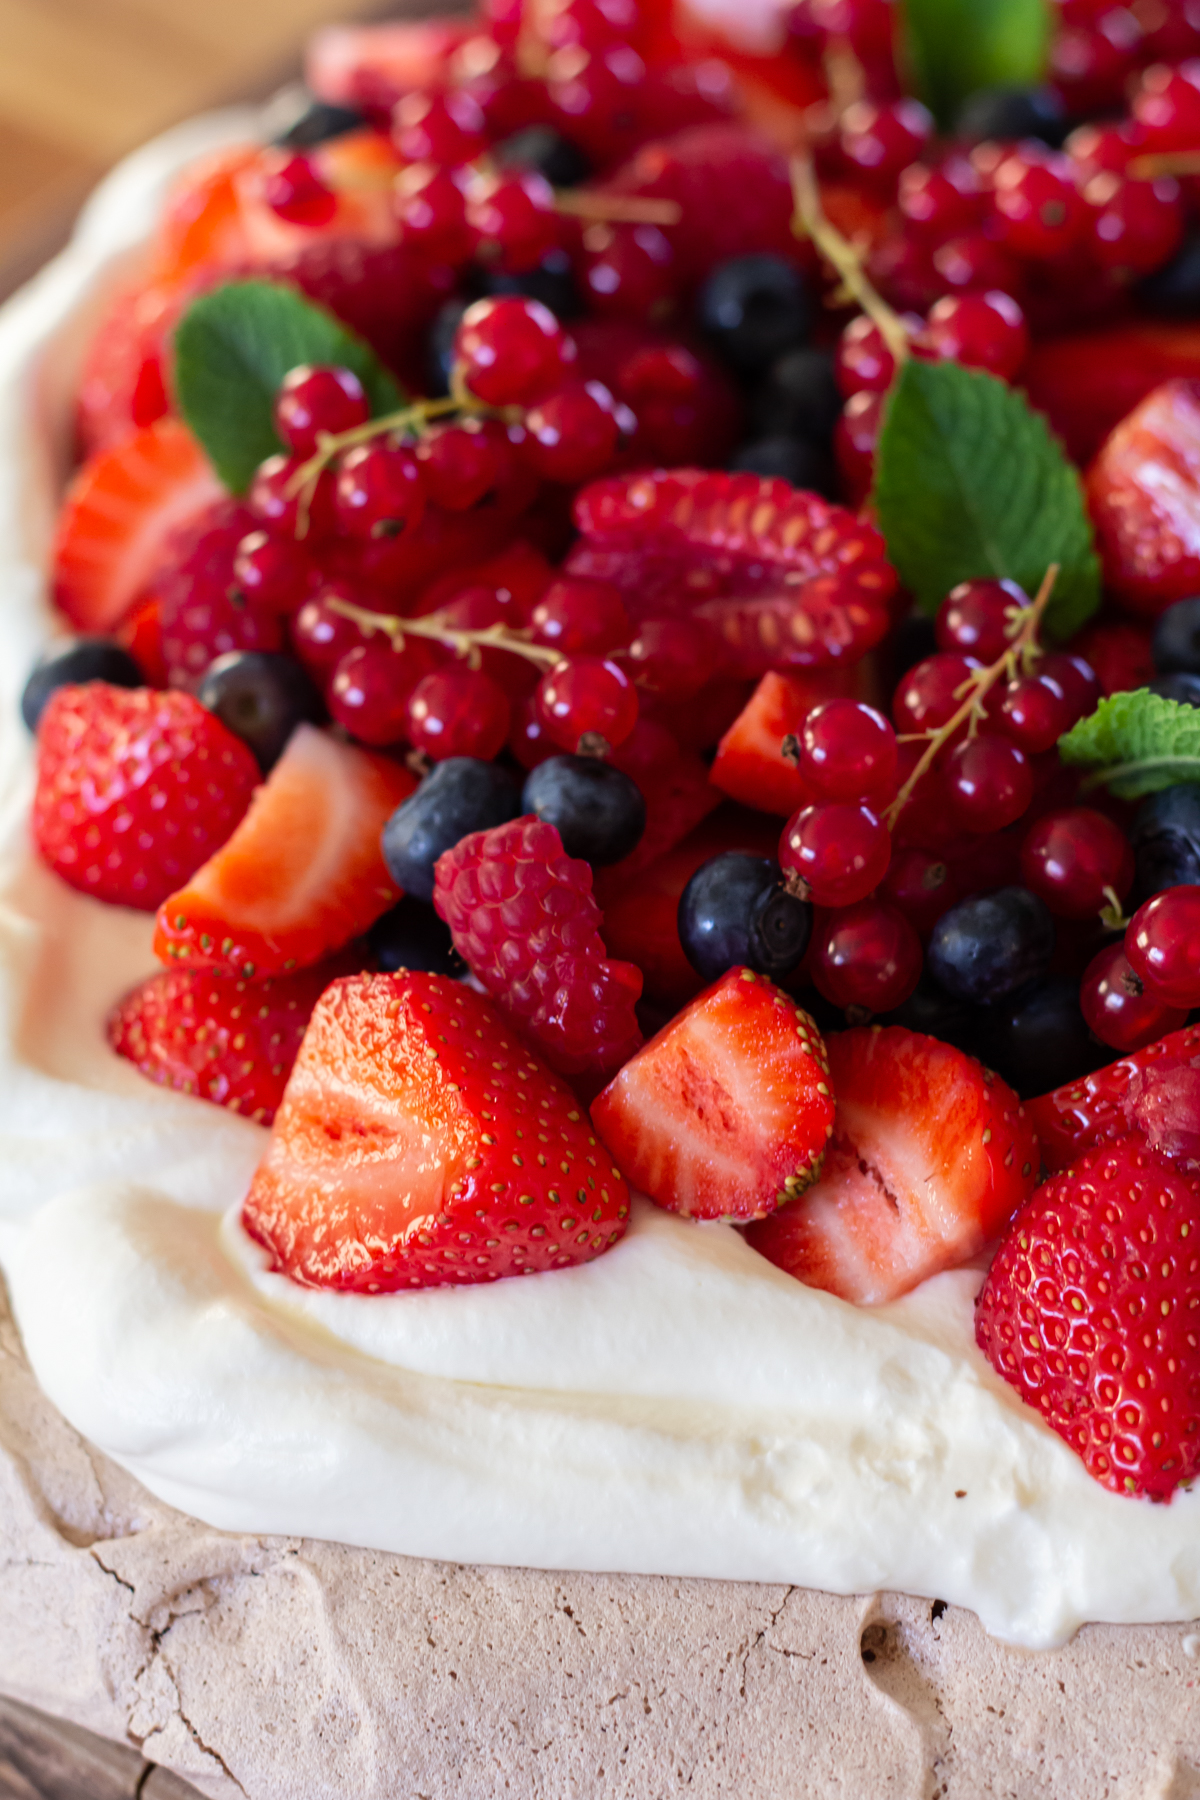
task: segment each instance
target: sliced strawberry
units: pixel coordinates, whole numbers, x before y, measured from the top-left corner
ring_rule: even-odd
[[[1200,592],[1200,379],[1180,380],[1160,385],[1115,428],[1102,447],[1087,477],[1087,496],[1101,555],[1106,585],[1120,602],[1138,612],[1154,617],[1176,601]]]
[[[805,1190],[817,1176],[833,1124],[834,1110],[824,1043],[814,1023],[788,995],[748,969],[731,970],[675,1017],[629,1061],[591,1106],[595,1127],[629,1181],[666,1209],[696,1219],[752,1220]]]
[[[159,222],[153,272],[156,282],[173,287],[202,270],[237,267],[247,260],[248,246],[238,201],[237,179],[243,170],[257,164],[263,155],[261,145],[248,144],[222,149],[191,164],[172,187]]]
[[[300,725],[230,840],[160,907],[154,949],[161,960],[261,977],[311,965],[362,933],[400,897],[383,861],[379,839],[384,822],[416,786],[415,778],[399,764],[340,741],[308,725]]]
[[[836,669],[798,673],[769,672],[763,676],[746,706],[722,738],[710,773],[711,782],[728,796],[761,810],[788,817],[814,799],[794,759],[784,754],[784,740],[798,734],[809,712],[825,698],[853,693],[853,673]]]
[[[69,486],[59,518],[52,553],[54,601],[72,622],[86,631],[106,632],[123,617],[158,568],[167,539],[176,528],[190,521],[223,496],[225,491],[195,438],[180,421],[166,417],[85,461]]]
[[[317,1004],[276,1119],[270,1146],[247,1195],[243,1215],[247,1230],[273,1254],[274,1266],[302,1283],[367,1293],[488,1281],[591,1261],[613,1245],[626,1230],[630,1202],[626,1185],[598,1145],[572,1092],[537,1060],[485,998],[439,974],[402,974],[350,977],[333,984]]]
[[[1140,319],[1110,327],[1050,337],[1032,347],[1020,377],[1032,404],[1046,414],[1074,461],[1082,467],[1091,461],[1109,433],[1154,389],[1174,377],[1200,377],[1200,326],[1194,323],[1171,323]],[[1097,370],[1104,370],[1104,379],[1097,380]]]
[[[820,1179],[807,1196],[751,1230],[747,1240],[773,1263],[804,1282],[862,1305],[889,1301],[934,1274],[971,1259],[996,1235],[1036,1185],[1038,1145],[1030,1119],[1008,1086],[958,1049],[900,1027],[850,1029],[829,1039],[829,1065],[838,1103],[834,1134]]]
[[[1090,1149],[1136,1132],[1186,1166],[1200,1168],[1200,1025],[1192,1025],[1164,1036],[1151,1045],[1028,1103],[1029,1114],[1040,1140],[1044,1165],[1053,1172],[1065,1168]]]

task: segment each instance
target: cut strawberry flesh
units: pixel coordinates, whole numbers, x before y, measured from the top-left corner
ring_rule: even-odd
[[[1030,1102],[1029,1112],[1039,1138],[1045,1167],[1054,1172],[1068,1167],[1090,1148],[1136,1133],[1188,1167],[1200,1167],[1200,1024],[1172,1032],[1143,1049]]]
[[[1153,615],[1200,590],[1200,380],[1171,380],[1155,390],[1109,435],[1086,479],[1088,502],[1097,535],[1107,588],[1131,609]]]
[[[809,712],[825,698],[850,695],[854,686],[851,672],[836,668],[803,674],[771,671],[763,675],[749,702],[721,740],[709,775],[713,785],[735,800],[787,818],[815,798],[795,762],[784,755],[784,739],[798,734]]]

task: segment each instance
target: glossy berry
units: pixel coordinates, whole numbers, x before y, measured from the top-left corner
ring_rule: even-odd
[[[422,472],[412,447],[387,439],[356,446],[339,460],[336,484],[336,509],[339,528],[349,536],[368,541],[395,538],[416,526],[424,510],[426,497]]]
[[[329,582],[303,604],[289,622],[289,634],[294,652],[317,682],[322,685],[346,652],[362,644],[363,636],[357,625],[333,608],[329,602],[339,600],[360,605],[363,598],[346,584]]]
[[[690,698],[717,674],[720,661],[720,642],[704,620],[694,618],[647,619],[638,627],[637,634],[619,659],[621,665],[639,689],[664,701],[681,701]]]
[[[977,173],[965,156],[952,156],[937,168],[916,162],[903,169],[899,179],[897,202],[908,232],[918,239],[936,244],[968,232],[981,221],[985,208],[984,192]]]
[[[284,150],[264,151],[262,166],[262,194],[267,205],[281,218],[291,224],[317,229],[329,223],[337,211],[337,197],[319,176],[313,163],[307,156],[291,154]]]
[[[478,102],[466,91],[459,89],[440,94],[430,94],[418,91],[407,94],[397,104],[392,121],[392,134],[397,150],[407,163],[428,163],[451,167],[474,161],[486,149],[486,129],[484,116]]]
[[[618,768],[595,757],[557,755],[544,760],[529,774],[521,794],[521,813],[533,814],[555,827],[566,853],[599,867],[619,861],[634,849],[645,831],[646,807],[640,788],[630,776]]]
[[[866,498],[873,483],[875,455],[882,424],[886,396],[880,392],[863,391],[851,395],[835,428],[834,450],[837,467],[842,479],[847,503],[858,506]]]
[[[1192,59],[1175,68],[1159,64],[1144,70],[1130,104],[1131,115],[1140,132],[1141,142],[1148,151],[1191,150],[1200,139],[1200,62]]]
[[[940,650],[960,653],[974,658],[984,665],[991,665],[1010,647],[1020,611],[1030,605],[1029,598],[1014,580],[973,579],[957,584],[939,608],[935,623],[936,640]]]
[[[981,665],[974,658],[958,654],[942,653],[926,659],[910,669],[897,686],[892,704],[895,729],[902,734],[924,733],[940,728],[955,714],[967,696],[966,686],[974,670]]]
[[[1025,753],[1034,755],[1053,748],[1059,738],[1075,721],[1074,711],[1059,685],[1048,675],[1039,673],[1019,677],[1004,687],[995,720],[996,727]]]
[[[199,702],[250,748],[264,773],[271,769],[282,754],[296,726],[305,721],[318,723],[325,717],[321,696],[310,675],[300,663],[285,654],[251,651],[233,651],[218,658],[207,669],[196,692]]]
[[[1059,917],[1082,920],[1096,917],[1105,909],[1124,900],[1132,887],[1135,869],[1133,848],[1119,827],[1105,815],[1087,807],[1074,807],[1045,815],[1028,830],[1021,847],[1021,880]]]
[[[493,436],[477,420],[465,419],[461,423],[434,428],[418,442],[415,453],[429,501],[447,511],[456,512],[468,510],[479,503],[495,487],[500,475],[500,462]]]
[[[390,874],[406,894],[426,903],[433,899],[437,859],[471,833],[490,830],[519,816],[522,809],[520,788],[511,773],[492,762],[454,756],[436,764],[414,792],[390,817],[382,833],[382,852]]]
[[[591,310],[603,316],[658,320],[673,312],[681,277],[674,250],[664,232],[652,224],[614,226],[600,223],[588,227],[583,236],[580,280]]]
[[[867,806],[832,802],[808,806],[795,813],[782,833],[777,856],[792,889],[821,907],[845,907],[869,896],[884,878],[890,861],[891,841],[886,826]]]
[[[1200,885],[1177,886],[1154,895],[1137,910],[1125,934],[1125,952],[1130,964],[1152,996],[1174,1007],[1190,1008],[1200,1004]]]
[[[483,262],[516,273],[535,269],[560,242],[563,223],[556,209],[554,192],[547,179],[531,170],[479,176],[469,184],[467,195],[467,221],[477,239],[477,254]]]
[[[1181,705],[1200,708],[1200,674],[1176,671],[1167,675],[1157,676],[1148,684],[1150,692]]]
[[[1052,652],[1043,656],[1037,664],[1038,672],[1055,682],[1061,689],[1072,710],[1074,719],[1086,716],[1096,709],[1102,694],[1101,685],[1092,666],[1082,656],[1064,652]]]
[[[1010,382],[1021,369],[1028,351],[1029,335],[1023,311],[1014,299],[1002,291],[949,295],[937,301],[929,312],[924,338],[940,358],[983,370]]]
[[[944,291],[959,294],[1001,291],[1020,299],[1024,282],[1024,266],[983,231],[975,231],[939,244],[932,254],[932,266],[935,278]]]
[[[1024,888],[1012,886],[987,894],[971,896],[948,911],[935,925],[928,949],[929,971],[942,987],[954,997],[974,1003],[992,1004],[1046,974],[1055,945],[1054,922],[1044,902]]]
[[[1184,211],[1179,185],[1174,179],[1134,180],[1107,170],[1092,177],[1083,192],[1089,206],[1088,241],[1091,254],[1100,267],[1128,277],[1146,276],[1170,261],[1180,247],[1184,231]]]
[[[762,253],[730,259],[714,268],[701,286],[696,303],[697,321],[720,358],[741,375],[758,374],[786,352],[806,342],[813,324],[813,303],[804,279],[795,267],[778,256]]]
[[[408,731],[408,700],[415,686],[432,668],[437,658],[426,641],[410,637],[402,650],[396,651],[385,638],[377,634],[345,652],[336,665],[325,697],[333,718],[360,742],[376,747],[384,747],[403,741]]]
[[[402,970],[431,972],[461,979],[467,972],[466,963],[454,948],[449,929],[428,903],[406,894],[399,903],[379,918],[366,934],[367,946],[376,966],[386,974]]]
[[[894,728],[874,708],[847,698],[835,698],[820,703],[806,717],[799,736],[802,771],[807,785],[824,801],[881,803],[894,791],[897,766],[897,748]]]
[[[575,346],[552,313],[538,302],[516,296],[476,301],[463,315],[454,339],[453,359],[466,386],[487,405],[530,404],[555,388],[575,356]]]
[[[465,179],[458,171],[430,163],[418,163],[401,170],[395,185],[393,202],[403,244],[418,253],[430,263],[441,262],[454,267],[467,261],[475,246],[475,235],[468,221]]]
[[[1033,772],[1027,759],[1017,745],[995,736],[978,736],[954,747],[947,756],[943,771],[944,790],[956,820],[967,831],[986,833],[1000,831],[1024,815],[1033,797]]]
[[[935,123],[926,108],[911,97],[877,104],[865,100],[854,102],[842,115],[839,132],[839,145],[842,157],[864,181],[883,192],[892,192],[901,171],[920,157],[932,139]]]
[[[882,895],[898,908],[920,934],[925,935],[957,899],[960,890],[950,864],[930,850],[908,846],[894,848],[882,888]]]
[[[300,482],[299,478],[304,459],[294,456],[276,455],[265,460],[257,469],[247,496],[248,508],[274,536],[300,536],[302,525],[304,542],[309,549],[332,534],[335,528],[333,477],[329,471],[322,472],[314,489],[309,489],[307,510],[302,519]]]
[[[1073,166],[1068,158],[1051,152],[1039,152],[1028,142],[1005,158],[996,170],[993,187],[994,226],[999,241],[1015,255],[1033,261],[1053,260],[1072,248],[1087,224],[1087,209],[1075,183]]]
[[[1154,996],[1131,967],[1121,942],[1102,949],[1087,966],[1080,985],[1080,1007],[1089,1028],[1102,1043],[1125,1054],[1138,1050],[1184,1025],[1188,1009],[1174,1006]]]
[[[839,1007],[860,1009],[869,1014],[887,1012],[901,1005],[916,988],[922,969],[921,943],[911,924],[896,907],[876,895],[831,915],[819,930],[808,963],[814,984],[823,997]]]
[[[20,702],[22,718],[29,731],[35,732],[42,713],[52,693],[58,688],[100,681],[112,687],[135,689],[146,685],[141,669],[130,654],[110,639],[99,637],[81,637],[51,649],[36,664],[26,682]]]
[[[535,606],[530,620],[534,641],[573,655],[583,652],[603,653],[628,644],[634,630],[618,588],[607,582],[568,576],[553,581]]]
[[[1189,782],[1170,787],[1147,797],[1139,806],[1130,834],[1136,865],[1136,892],[1140,901],[1169,888],[1200,883],[1200,789]]]
[[[304,601],[312,584],[314,572],[312,563],[303,546],[295,537],[257,531],[248,534],[238,543],[233,565],[233,581],[247,603],[275,613],[290,614]]]
[[[839,340],[835,363],[835,375],[841,393],[847,398],[862,392],[884,393],[890,388],[896,372],[895,360],[876,323],[865,314],[860,314],[844,328]]]
[[[615,404],[609,390],[598,380],[565,384],[534,405],[525,415],[526,438],[522,449],[526,459],[539,474],[549,480],[575,485],[600,475],[611,462],[617,448],[620,431]]]
[[[370,404],[359,377],[347,367],[303,364],[291,369],[282,382],[275,400],[274,421],[277,432],[292,453],[302,458],[310,457],[316,452],[321,434],[338,435],[365,423],[370,415]]]
[[[1158,616],[1154,624],[1152,650],[1155,669],[1161,674],[1177,672],[1200,673],[1200,596],[1177,601]]]
[[[689,880],[681,896],[677,913],[679,937],[688,960],[706,982],[714,981],[729,969],[743,966],[778,979],[797,967],[807,949],[812,927],[812,909],[786,891],[779,865],[769,858],[728,851],[703,864]]]
[[[619,745],[633,730],[638,714],[637,692],[629,678],[616,663],[590,654],[562,660],[542,678],[536,693],[537,706],[548,733],[561,747],[577,753],[583,740],[597,738],[609,746]]]
[[[407,713],[407,738],[413,747],[435,761],[464,757],[487,761],[496,756],[507,740],[511,720],[509,698],[503,689],[486,673],[458,664],[438,669],[420,679],[409,697]]]

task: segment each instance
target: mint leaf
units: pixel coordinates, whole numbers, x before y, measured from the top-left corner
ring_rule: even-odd
[[[1200,783],[1200,710],[1142,689],[1117,693],[1101,701],[1095,713],[1077,723],[1059,742],[1059,752],[1065,763],[1098,771],[1088,784],[1104,784],[1118,798],[1132,800],[1182,782]]]
[[[1050,26],[1049,8],[1045,0],[904,0],[902,46],[918,91],[944,128],[951,127],[965,97],[978,88],[1029,87],[1043,80],[1046,71]]]
[[[404,403],[400,390],[371,348],[329,313],[287,286],[263,280],[232,281],[192,302],[174,334],[174,388],[182,416],[203,445],[222,481],[237,495],[246,491],[260,462],[284,448],[273,427],[273,405],[279,385],[289,370],[304,362],[350,367],[363,383],[376,416],[396,410]]]
[[[1061,567],[1044,620],[1050,637],[1062,640],[1077,631],[1099,604],[1100,572],[1079,477],[1044,422],[1017,392],[988,374],[947,361],[929,362],[908,359],[893,389],[878,446],[873,501],[891,559],[924,611],[933,615],[950,589],[965,578],[1012,577],[1033,596],[1052,562]]]

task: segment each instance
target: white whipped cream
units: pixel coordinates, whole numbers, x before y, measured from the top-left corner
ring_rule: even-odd
[[[0,315],[0,1252],[25,1344],[42,1385],[74,1425],[164,1499],[221,1528],[326,1538],[416,1555],[518,1565],[787,1581],[842,1592],[901,1589],[972,1606],[995,1634],[1033,1648],[1062,1642],[1081,1622],[1183,1620],[1200,1613],[1200,1492],[1160,1507],[1111,1495],[989,1368],[972,1341],[973,1270],[942,1275],[891,1307],[859,1310],[781,1275],[726,1226],[694,1226],[639,1204],[627,1239],[594,1265],[475,1288],[366,1298],[303,1290],[272,1273],[238,1224],[238,1207],[266,1139],[261,1129],[219,1109],[156,1090],[106,1049],[101,1026],[109,1005],[153,967],[150,918],[101,906],[69,890],[31,860],[25,842],[31,754],[14,709],[26,668],[50,629],[40,574],[78,325],[111,257],[145,235],[168,175],[202,147],[246,131],[245,117],[220,117],[169,135],[125,164],[95,197],[72,247]]]

